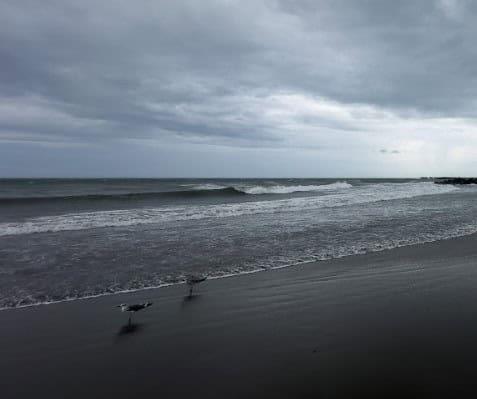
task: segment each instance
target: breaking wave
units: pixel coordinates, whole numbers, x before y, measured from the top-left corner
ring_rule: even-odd
[[[297,185],[293,186],[279,185],[265,186],[261,185],[249,187],[237,188],[240,191],[242,191],[248,194],[258,195],[263,194],[288,194],[300,192],[309,192],[326,191],[346,189],[352,188],[352,185],[346,182],[338,182],[324,185]]]
[[[27,204],[48,202],[101,201],[113,200],[116,201],[136,201],[140,200],[168,198],[173,199],[203,197],[212,197],[241,196],[249,194],[253,195],[260,194],[290,194],[298,192],[309,192],[328,191],[351,188],[353,186],[345,182],[338,182],[334,183],[321,185],[297,185],[293,186],[279,185],[247,185],[225,186],[214,184],[209,184],[193,185],[190,189],[173,191],[147,192],[129,192],[110,194],[89,194],[65,196],[12,197],[0,198],[0,204],[16,204],[23,203]]]
[[[302,211],[333,207],[338,207],[380,201],[385,201],[410,198],[426,195],[445,194],[459,189],[453,186],[443,186],[428,182],[420,183],[386,183],[357,187],[349,190],[335,191],[331,190],[325,195],[283,199],[207,205],[164,206],[160,207],[75,213],[60,215],[36,217],[22,222],[0,223],[0,236],[91,229],[95,228],[131,226],[213,218],[213,219],[246,215]]]

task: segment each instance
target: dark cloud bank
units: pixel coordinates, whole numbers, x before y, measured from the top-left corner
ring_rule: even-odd
[[[5,0],[0,6],[0,175],[128,175],[132,176],[229,175],[388,175],[471,174],[475,165],[476,69],[476,2],[467,1],[189,1],[41,1]]]

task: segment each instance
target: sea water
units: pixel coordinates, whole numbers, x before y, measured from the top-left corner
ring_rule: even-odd
[[[188,273],[203,273],[215,277],[259,271],[445,239],[477,232],[477,186],[438,185],[427,179],[342,179],[0,179],[0,308],[23,306],[140,289],[182,282]]]

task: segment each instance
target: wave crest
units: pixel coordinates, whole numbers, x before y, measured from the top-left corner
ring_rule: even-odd
[[[0,198],[0,204],[15,204],[22,203],[27,204],[51,202],[65,202],[104,201],[108,200],[115,201],[132,201],[167,198],[181,198],[222,196],[266,194],[290,194],[300,192],[327,191],[350,188],[353,186],[345,182],[338,182],[334,183],[321,185],[297,185],[293,186],[279,185],[220,185],[211,183],[205,184],[195,185],[188,189],[176,191],[163,191],[137,192],[106,194],[87,194],[67,196],[14,197]]]
[[[280,199],[268,201],[250,201],[234,203],[207,205],[199,205],[132,209],[88,212],[51,216],[45,216],[34,218],[24,222],[10,223],[0,223],[0,236],[87,229],[109,227],[119,227],[149,224],[158,224],[171,222],[211,218],[211,219],[246,215],[289,212],[298,212],[323,208],[348,206],[379,201],[386,201],[410,198],[420,196],[442,194],[458,190],[455,186],[436,185],[432,183],[416,183],[388,184],[384,183],[362,187],[350,190],[332,192],[326,195],[295,198]]]
[[[269,194],[288,194],[300,192],[310,192],[327,191],[352,188],[352,185],[346,182],[335,182],[335,183],[320,185],[301,185],[289,186],[283,185],[265,186],[261,185],[242,188],[238,187],[235,187],[237,190],[242,191],[248,194],[256,195]]]

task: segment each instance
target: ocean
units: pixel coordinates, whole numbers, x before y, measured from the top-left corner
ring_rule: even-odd
[[[0,309],[54,302],[181,283],[188,273],[207,274],[210,278],[262,271],[328,259],[354,255],[451,238],[477,232],[477,186],[438,185],[427,179],[340,179],[0,179]]]

